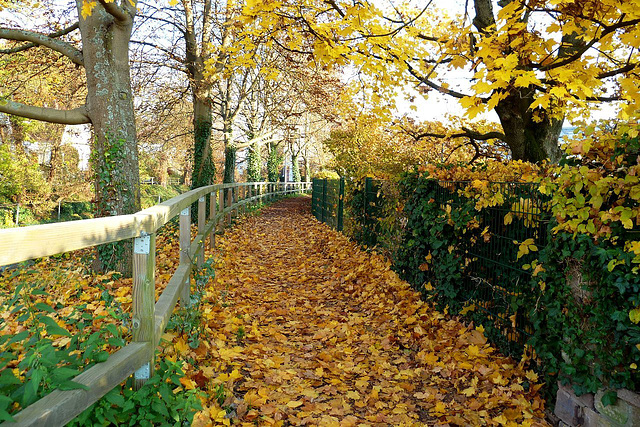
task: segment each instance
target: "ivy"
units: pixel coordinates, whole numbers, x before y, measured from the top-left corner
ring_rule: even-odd
[[[374,183],[372,192],[361,183],[351,183],[347,206],[350,222],[349,233],[360,241],[388,252],[398,273],[444,312],[465,315],[477,325],[482,324],[487,334],[503,351],[534,358],[551,392],[557,381],[571,383],[577,394],[619,388],[640,389],[638,366],[640,354],[640,283],[638,276],[640,246],[637,228],[640,224],[640,168],[637,154],[640,148],[637,130],[627,127],[611,133],[587,128],[582,138],[568,146],[568,154],[559,166],[544,170],[524,163],[428,166],[419,171],[404,174],[397,183]],[[496,241],[491,253],[478,253],[478,243]],[[507,243],[497,244],[496,236],[511,237]],[[499,264],[487,266],[489,256],[495,256]],[[505,184],[492,181],[526,181],[522,184]],[[443,190],[457,180],[455,190]],[[543,223],[545,215],[552,219],[546,227]],[[506,191],[509,186],[522,187],[516,191]],[[508,232],[515,226],[515,235]],[[510,327],[515,333],[505,333]]]
[[[95,201],[95,217],[113,216],[123,213],[124,203],[123,196],[128,190],[130,184],[126,182],[126,178],[121,172],[121,166],[125,160],[124,148],[126,141],[121,138],[116,138],[107,132],[102,148],[99,144],[95,144],[96,149],[92,150],[90,161],[93,166],[96,196]],[[100,265],[96,265],[99,271],[119,271],[130,275],[131,267],[127,261],[127,253],[131,251],[126,247],[131,245],[130,241],[120,241],[96,247]]]
[[[278,182],[280,175],[280,167],[284,158],[282,154],[278,152],[278,147],[275,145],[271,145],[267,161],[267,166],[268,178],[269,182]]]

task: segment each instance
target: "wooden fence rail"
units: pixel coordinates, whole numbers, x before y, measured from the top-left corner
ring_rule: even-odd
[[[190,306],[190,280],[192,269],[202,267],[205,243],[208,236],[210,248],[214,245],[216,227],[225,219],[264,199],[270,201],[281,195],[309,191],[311,182],[282,183],[250,182],[212,185],[195,189],[135,214],[0,230],[0,266],[17,263],[31,259],[48,256],[126,239],[134,239],[132,310],[132,323],[133,341],[111,355],[105,362],[96,364],[72,380],[85,386],[87,390],[56,390],[14,415],[15,422],[5,422],[1,426],[53,426],[66,424],[105,394],[134,374],[134,387],[140,387],[152,374],[155,349],[179,298],[183,306]],[[180,214],[180,263],[163,292],[155,302],[155,239],[157,230]],[[191,242],[191,223],[190,206],[198,202],[198,231],[195,240]],[[207,219],[206,196],[210,196],[210,211]]]

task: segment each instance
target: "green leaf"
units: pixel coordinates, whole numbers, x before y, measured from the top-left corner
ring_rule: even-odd
[[[73,381],[69,380],[60,384],[57,388],[60,390],[77,390],[75,389],[90,390],[88,389],[90,388],[83,384]]]
[[[51,306],[45,303],[39,302],[35,304],[35,308],[41,311],[45,311],[50,313],[54,313],[55,311]]]
[[[36,369],[31,372],[31,377],[29,381],[25,385],[24,392],[21,403],[23,407],[29,406],[31,404],[36,401],[38,397],[37,392],[39,388],[40,382],[43,376],[43,372],[38,369]]]
[[[119,389],[114,389],[105,395],[105,398],[109,403],[118,407],[123,407],[125,401],[124,397],[120,394]]]
[[[4,388],[6,386],[10,385],[21,384],[21,381],[17,378],[16,378],[11,369],[4,369],[0,374],[0,388]],[[5,396],[0,395],[0,409],[2,406],[2,400]]]
[[[45,324],[47,333],[53,336],[71,336],[71,334],[65,329],[61,327],[50,317],[45,316],[40,319],[43,324]]]
[[[64,367],[56,368],[52,373],[52,378],[54,382],[60,383],[65,381],[77,375],[79,371],[75,369]]]
[[[29,336],[29,332],[27,331],[23,331],[15,335],[10,339],[8,344],[12,344],[17,342],[22,341],[28,337]]]

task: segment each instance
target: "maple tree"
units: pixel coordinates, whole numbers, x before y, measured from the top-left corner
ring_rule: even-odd
[[[370,104],[374,113],[383,114],[394,106],[394,95],[408,83],[413,83],[427,93],[435,92],[459,99],[470,119],[484,111],[495,110],[503,129],[497,136],[509,146],[513,159],[539,162],[548,158],[556,162],[561,155],[557,142],[563,119],[587,115],[594,102],[619,101],[621,118],[628,118],[637,115],[638,85],[638,6],[636,2],[620,2],[616,0],[597,0],[577,3],[571,0],[524,0],[500,2],[496,12],[490,0],[475,0],[472,20],[468,12],[452,18],[428,4],[418,11],[405,4],[394,4],[390,11],[382,10],[374,2],[324,1],[285,1],[276,3],[260,0],[251,0],[244,7],[245,22],[257,21],[265,30],[287,34],[271,41],[294,51],[304,50],[329,66],[351,64],[368,78]],[[470,89],[453,87],[447,82],[448,72],[463,68],[472,75]],[[458,131],[462,136],[478,138],[478,131]]]

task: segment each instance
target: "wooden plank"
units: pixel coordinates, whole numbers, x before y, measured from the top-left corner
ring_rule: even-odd
[[[201,187],[175,197],[157,205],[141,211],[136,215],[148,215],[152,217],[154,221],[150,221],[145,225],[151,228],[142,230],[148,233],[154,232],[186,208],[189,207],[201,197],[205,196],[215,189],[220,188],[220,184]]]
[[[131,343],[109,356],[106,362],[95,365],[74,378],[73,381],[85,385],[89,390],[72,390],[64,391],[56,390],[14,415],[15,422],[6,422],[1,425],[14,427],[63,426],[91,405],[116,386],[124,381],[137,369],[149,360],[153,353],[152,343]]]
[[[48,256],[121,240],[138,237],[143,231],[149,234],[153,233],[183,210],[201,197],[223,186],[219,184],[195,189],[152,207],[141,211],[135,214],[91,219],[0,230],[0,265],[6,265],[41,257]]]
[[[133,267],[132,319],[133,342],[150,342],[155,348],[155,320],[154,316],[155,294],[155,268],[156,236],[154,232],[153,234],[136,238],[134,242]],[[134,389],[140,389],[153,373],[153,356],[148,362],[148,367],[136,373],[134,380]]]
[[[134,215],[118,216],[83,220],[52,224],[47,224],[0,230],[0,265],[11,264],[31,259],[52,255],[139,236],[142,227]]]
[[[192,264],[192,259],[189,254],[189,251],[191,239],[191,225],[190,208],[188,207],[181,211],[180,216],[180,265],[188,264]],[[189,277],[182,289],[181,298],[181,305],[187,308],[190,304],[190,295],[191,279]]]
[[[177,268],[155,305],[155,342],[159,342],[162,335],[172,313],[182,292],[182,288],[184,284],[190,276],[192,266],[190,262],[189,264],[181,264]]]

